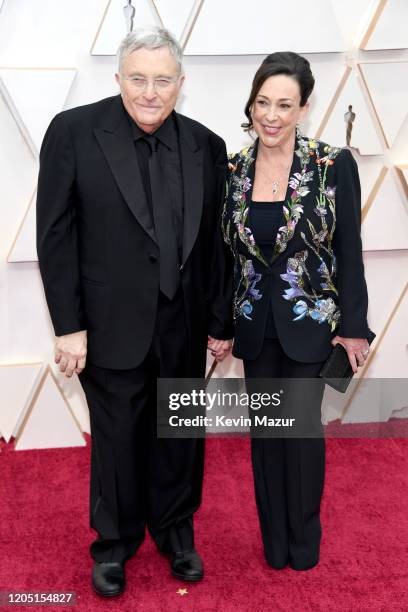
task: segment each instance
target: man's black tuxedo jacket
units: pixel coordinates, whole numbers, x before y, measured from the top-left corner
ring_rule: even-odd
[[[37,202],[37,250],[46,297],[55,332],[59,336],[86,329],[88,333],[88,359],[97,366],[114,369],[130,369],[140,364],[149,350],[154,331],[159,290],[159,250],[150,218],[128,119],[120,95],[62,112],[53,119],[45,136],[41,150]],[[222,139],[199,123],[175,113],[179,136],[184,193],[184,222],[181,276],[189,335],[190,376],[202,376],[205,366],[207,333],[219,339],[231,338],[231,272],[224,251],[220,228],[221,211],[227,163],[225,145]]]

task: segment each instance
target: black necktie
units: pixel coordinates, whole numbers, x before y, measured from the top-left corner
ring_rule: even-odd
[[[149,160],[149,166],[151,197],[155,232],[159,247],[160,253],[160,289],[169,299],[173,298],[179,286],[180,282],[179,260],[177,243],[170,199],[166,193],[164,186],[164,179],[163,172],[160,166],[158,150],[158,140],[155,136],[150,136],[146,139],[149,144],[151,149],[151,154]]]

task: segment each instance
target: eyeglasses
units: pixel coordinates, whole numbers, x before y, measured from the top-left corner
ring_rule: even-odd
[[[178,81],[178,77],[172,78],[166,78],[164,77],[150,80],[143,77],[135,76],[131,76],[129,77],[122,74],[121,73],[121,77],[126,80],[129,81],[132,86],[139,91],[145,91],[147,88],[149,83],[153,83],[154,90],[164,90],[174,84]]]

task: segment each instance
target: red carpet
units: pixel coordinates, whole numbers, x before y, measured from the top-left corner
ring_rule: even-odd
[[[263,559],[254,502],[250,468],[248,439],[208,439],[204,502],[196,522],[197,546],[204,558],[206,575],[202,583],[186,585],[170,577],[167,561],[159,556],[149,539],[127,566],[128,589],[119,599],[104,600],[93,594],[89,586],[91,563],[87,548],[93,537],[87,523],[89,448],[14,452],[3,444],[0,462],[0,591],[76,591],[78,604],[70,609],[89,612],[102,610],[137,611],[264,611],[269,610],[312,611],[387,611],[408,610],[408,440],[327,440],[327,475],[322,517],[324,531],[320,565],[307,572],[296,572],[290,569],[276,571],[268,568]],[[61,610],[61,607],[25,607],[18,610]],[[186,586],[189,593],[181,597],[176,590]]]

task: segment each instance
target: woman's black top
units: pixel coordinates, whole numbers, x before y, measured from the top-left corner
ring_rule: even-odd
[[[279,228],[284,224],[283,207],[284,201],[270,202],[251,201],[249,209],[247,224],[253,235],[256,243],[260,248],[266,259],[270,261],[273,257],[277,233]],[[264,338],[277,338],[277,334],[271,305],[269,305],[268,314]]]

